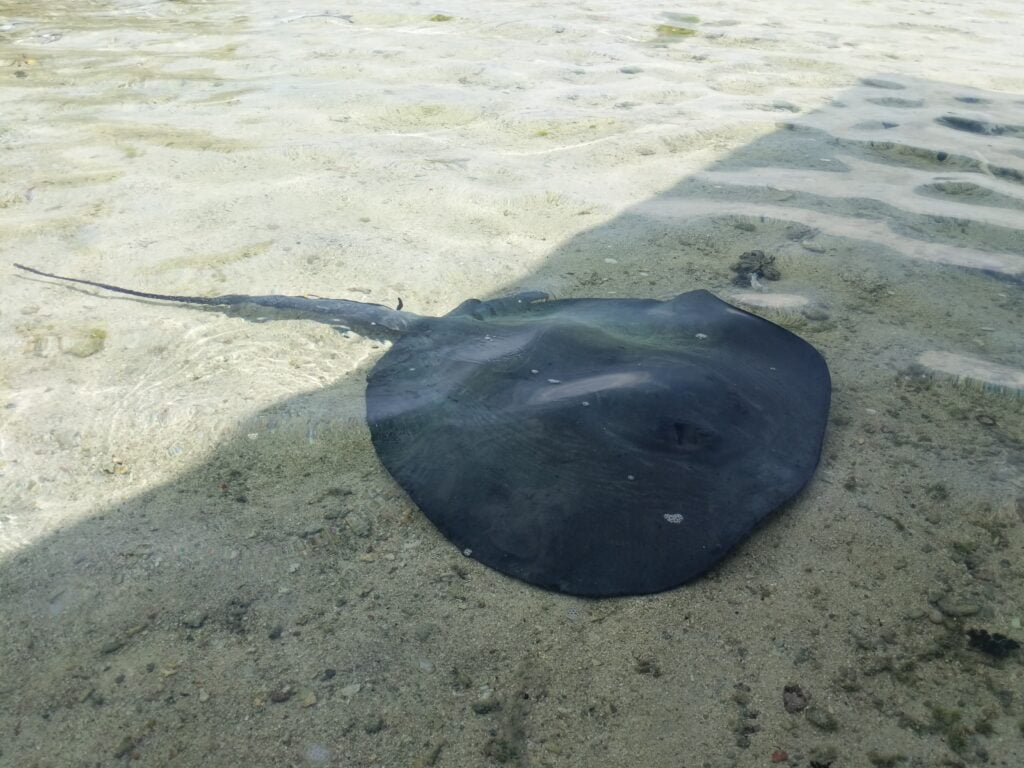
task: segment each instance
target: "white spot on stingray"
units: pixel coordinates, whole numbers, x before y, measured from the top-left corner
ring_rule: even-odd
[[[472,549],[470,548],[465,548],[462,552],[464,556],[469,557],[472,555]]]
[[[584,406],[588,406],[590,405],[589,401],[582,401],[582,405]]]
[[[708,335],[703,333],[698,333],[694,336],[699,340],[703,340],[708,338]]]
[[[635,387],[649,383],[652,374],[642,371],[623,371],[586,377],[576,378],[569,382],[563,383],[559,380],[548,379],[549,382],[558,383],[558,387],[552,387],[533,393],[529,402],[535,404],[539,403],[570,400],[577,401],[589,396],[595,396],[621,389]]]
[[[629,481],[635,480],[635,476],[631,474],[630,474],[626,476]]]
[[[672,524],[678,524],[682,522],[684,518],[683,514],[675,513],[665,514],[663,516],[666,521]]]
[[[538,374],[539,372],[539,370],[535,369],[531,369],[531,374]]]
[[[561,380],[557,379],[550,378],[546,380],[548,381],[548,382],[553,384],[557,384],[561,383]]]

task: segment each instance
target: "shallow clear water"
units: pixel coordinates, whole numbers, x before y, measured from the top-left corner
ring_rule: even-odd
[[[364,378],[387,344],[299,320],[264,322],[80,290],[8,271],[0,286],[0,415],[0,764],[104,765],[127,759],[179,765],[761,765],[777,760],[796,765],[1019,765],[1023,757],[1020,650],[1001,658],[970,641],[981,630],[1023,642],[1024,390],[1024,89],[1014,3],[726,3],[628,8],[609,3],[246,3],[237,2],[5,2],[0,8],[0,246],[7,261],[166,294],[319,294],[443,313],[463,300],[537,288],[562,297],[668,297],[701,287],[801,334],[829,360],[835,392],[822,463],[810,486],[707,577],[662,595],[592,601],[541,592],[482,567],[443,539],[380,467],[364,424]],[[737,280],[740,256],[755,249],[773,257],[778,279]]]

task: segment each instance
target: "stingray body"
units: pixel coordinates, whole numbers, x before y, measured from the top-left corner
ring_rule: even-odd
[[[698,289],[669,300],[617,299],[552,299],[535,292],[484,302],[469,300],[444,317],[425,317],[362,302],[282,296],[188,297],[146,293],[22,268],[35,273],[148,298],[240,309],[254,307],[398,337],[367,376],[366,410],[373,444],[383,465],[434,525],[464,553],[499,571],[547,589],[587,596],[642,594],[673,588],[707,571],[808,482],[818,464],[830,402],[830,377],[824,360],[812,346],[788,331]]]

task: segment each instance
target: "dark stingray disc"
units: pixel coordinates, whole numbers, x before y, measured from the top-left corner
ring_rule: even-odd
[[[429,318],[405,335],[381,358],[368,377],[367,414],[373,442],[383,464],[427,516],[460,550],[490,567],[541,587],[578,595],[601,596],[648,593],[672,588],[705,572],[808,482],[818,462],[830,403],[830,376],[823,358],[812,346],[779,326],[727,304],[706,291],[692,291],[670,300],[590,299],[537,302],[469,302],[443,318]]]
[[[445,317],[424,317],[377,304],[316,297],[232,294],[208,297],[156,294],[14,265],[25,272],[138,297],[213,307],[224,311],[304,318],[374,334],[401,336],[368,376],[367,415],[373,441],[382,463],[435,525],[465,553],[500,571],[545,588],[591,596],[649,593],[674,587],[705,572],[810,480],[819,458],[830,401],[829,371],[818,351],[792,333],[697,290],[668,301],[601,299],[547,301],[537,292],[484,302],[469,300]]]

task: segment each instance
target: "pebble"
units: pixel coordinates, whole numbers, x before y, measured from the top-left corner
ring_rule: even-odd
[[[486,688],[471,706],[474,712],[481,715],[490,713],[500,708],[501,702],[492,690]]]
[[[354,683],[343,687],[340,691],[341,695],[347,698],[354,696],[361,691],[362,687],[361,683]]]
[[[412,768],[424,768],[436,765],[439,758],[447,742],[443,739],[435,743],[428,745],[427,749],[412,761]]]
[[[269,700],[274,703],[282,703],[288,701],[293,696],[294,692],[290,685],[286,685],[276,689],[269,694]]]
[[[427,641],[431,636],[435,634],[437,630],[437,626],[430,623],[424,622],[417,625],[414,629],[413,633],[416,640],[422,643]]]
[[[784,708],[787,713],[793,714],[802,711],[807,708],[810,700],[810,694],[805,693],[799,685],[793,684],[784,686],[783,695],[783,700]]]
[[[961,617],[974,615],[980,612],[980,606],[975,602],[965,599],[959,599],[951,595],[944,595],[936,602],[936,606],[944,615],[952,617]]]
[[[196,629],[202,628],[208,618],[208,614],[205,612],[195,612],[182,619],[182,625],[187,628]]]
[[[308,747],[306,754],[307,760],[313,763],[325,763],[331,758],[331,752],[328,747],[322,744],[313,744]]]
[[[302,698],[300,703],[303,708],[308,708],[313,706],[317,704],[317,698],[315,692],[310,691]]]
[[[107,642],[101,647],[100,652],[105,655],[113,653],[122,648],[126,643],[125,639],[116,638]]]
[[[133,736],[129,735],[123,737],[118,743],[114,751],[114,757],[119,758],[123,757],[129,753],[135,746],[135,740]]]
[[[365,537],[369,535],[371,527],[369,520],[362,515],[357,513],[351,513],[346,516],[345,521],[352,532],[359,537]]]
[[[210,696],[207,690],[200,688],[198,695],[198,700],[201,702],[205,702],[209,700]]]
[[[838,728],[838,722],[833,714],[825,709],[813,707],[807,710],[806,719],[819,729],[828,732],[835,732]]]

